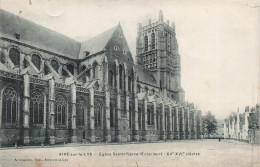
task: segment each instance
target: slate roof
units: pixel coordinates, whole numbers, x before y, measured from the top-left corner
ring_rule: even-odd
[[[91,55],[104,50],[108,42],[111,38],[116,29],[120,26],[120,24],[88,40],[81,42],[75,40],[64,35],[37,24],[13,14],[1,9],[0,10],[0,31],[1,37],[5,37],[23,43],[45,50],[64,56],[75,59],[81,59],[85,57],[86,50]],[[16,33],[20,34],[20,38],[21,39],[17,40],[14,35]]]
[[[142,67],[138,65],[135,65],[135,67],[138,79],[141,82],[146,83],[156,87],[159,87],[159,84],[158,86],[156,80],[154,76],[149,70],[145,69]]]
[[[49,51],[68,57],[76,59],[78,57],[80,49],[80,42],[78,42],[66,36],[37,24],[8,12],[1,9],[0,10],[0,33],[2,37],[4,37],[17,41],[17,40],[14,35],[16,33],[20,34],[20,38],[19,42],[34,46],[35,47]]]
[[[81,46],[79,58],[83,58],[85,57],[84,52],[88,51],[90,56],[91,55],[98,52],[103,51],[108,42],[111,38],[114,32],[118,26],[116,26],[100,34],[99,35],[92,38],[81,43]]]

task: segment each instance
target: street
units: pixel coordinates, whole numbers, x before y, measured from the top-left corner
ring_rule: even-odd
[[[206,167],[221,166],[219,167],[228,166],[244,167],[253,166],[260,166],[259,157],[260,145],[252,145],[247,143],[230,140],[221,140],[220,143],[217,139],[205,140],[178,140],[171,142],[152,143],[120,144],[113,144],[109,145],[103,144],[89,144],[85,145],[79,144],[67,144],[63,146],[36,148],[35,147],[13,148],[7,149],[3,147],[0,151],[0,167],[19,166],[26,166],[47,167],[51,166],[60,167],[71,166],[75,167],[82,166],[131,166],[135,167],[150,166],[156,166],[160,167],[167,166],[201,166]]]

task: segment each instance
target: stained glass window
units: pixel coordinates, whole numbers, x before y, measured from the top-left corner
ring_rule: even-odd
[[[100,103],[96,101],[94,105],[94,109],[95,121],[95,126],[101,126],[101,122],[102,112],[102,107]]]
[[[128,91],[131,92],[132,92],[132,81],[130,75],[128,78]]]
[[[65,125],[66,115],[67,107],[67,103],[65,99],[62,95],[58,95],[56,98],[55,109],[55,123],[58,124]]]
[[[140,131],[142,128],[142,109],[139,105],[138,110],[138,125]]]
[[[147,110],[147,113],[148,125],[151,125],[151,111],[149,107]]]
[[[13,63],[16,67],[19,67],[20,63],[20,53],[18,49],[12,48],[9,50],[9,57]]]
[[[119,83],[120,89],[124,89],[124,70],[122,66],[123,65],[119,65]]]
[[[84,117],[85,119],[84,109],[86,108],[85,106],[86,102],[85,101],[82,97],[78,97],[76,100],[76,104],[77,112],[76,114],[77,118],[77,126],[84,126]]]
[[[40,70],[41,64],[41,57],[39,55],[35,54],[33,54],[31,60],[32,62],[36,67],[39,71]]]
[[[53,59],[52,61],[51,59],[51,65],[53,69],[57,72],[58,72],[59,66],[59,62],[58,61]]]
[[[93,65],[93,79],[99,78],[98,77],[98,68],[99,70],[97,62],[94,62]]]
[[[145,40],[144,38],[145,42],[145,51],[148,51],[148,36],[145,36]]]
[[[30,118],[32,124],[43,124],[44,112],[44,99],[42,94],[36,91],[37,92],[33,92],[31,96],[30,107],[30,116],[31,120]]]
[[[155,34],[153,32],[151,36],[152,40],[152,49],[155,49]]]
[[[17,120],[18,105],[17,104],[17,93],[13,88],[7,87],[4,91],[2,97],[2,124],[15,124]]]
[[[109,85],[113,87],[114,85],[114,78],[113,73],[110,69],[109,74]]]
[[[113,128],[114,126],[114,107],[112,103],[110,103],[110,127]]]

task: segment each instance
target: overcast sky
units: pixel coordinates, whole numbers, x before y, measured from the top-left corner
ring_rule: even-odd
[[[141,1],[135,0],[96,0],[98,1],[82,0],[57,1],[49,0],[31,0],[31,5],[29,4],[30,0],[0,0],[0,7],[8,11],[80,41],[90,38],[120,23],[123,29],[133,56],[135,56],[135,46],[137,30],[137,25],[140,21],[145,26],[148,22],[149,17],[152,21],[157,21],[160,8],[164,15],[164,20],[174,21],[176,26],[176,35],[179,46],[179,52],[181,56],[182,74],[182,85],[186,93],[186,100],[195,104],[202,112],[211,111],[218,119],[222,119],[228,116],[231,111],[236,111],[239,106],[241,113],[247,105],[255,105],[259,99],[259,60],[260,53],[259,49],[260,43],[260,12],[259,1],[255,0],[217,1],[204,0],[190,1],[156,1],[150,2],[145,0]]]

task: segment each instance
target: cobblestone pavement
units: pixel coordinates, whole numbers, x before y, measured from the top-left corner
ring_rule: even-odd
[[[260,146],[232,140],[223,140],[220,142],[215,139],[208,140],[182,140],[170,142],[151,143],[119,144],[113,144],[109,145],[103,144],[67,144],[63,146],[47,147],[40,148],[32,147],[26,147],[14,149],[0,149],[0,167],[19,166],[19,167],[24,166],[47,167],[52,166],[59,167],[71,166],[75,167],[82,166],[130,166],[136,167],[149,166],[156,166],[160,167],[167,166],[186,166],[184,167],[193,166],[211,167],[215,166],[222,167],[228,167],[232,166],[237,167],[260,166],[259,156],[260,158]]]

